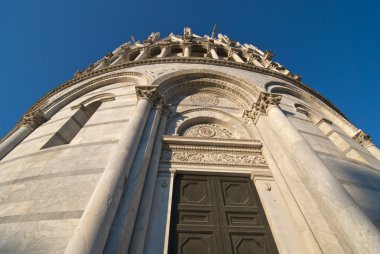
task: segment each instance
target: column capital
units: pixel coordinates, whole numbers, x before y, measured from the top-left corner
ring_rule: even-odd
[[[263,114],[267,114],[268,110],[272,107],[278,107],[279,104],[281,99],[281,95],[279,94],[275,94],[271,93],[261,92],[258,99],[257,100],[255,104],[254,102],[252,109],[246,110],[245,109],[242,116],[246,124],[247,123],[252,123],[256,124],[260,115]]]
[[[157,85],[153,86],[151,85],[149,86],[135,86],[136,94],[138,100],[143,99],[145,99],[155,102],[158,92],[158,87]]]
[[[258,99],[257,100],[253,107],[254,108],[259,111],[265,114],[266,114],[271,107],[278,107],[278,106],[280,103],[282,96],[279,94],[269,93],[265,92],[261,92]]]
[[[353,137],[353,139],[357,142],[362,146],[366,148],[371,145],[373,145],[372,142],[372,138],[367,134],[363,131],[359,129],[357,133]]]
[[[21,121],[20,122],[22,126],[26,126],[34,130],[35,129],[42,124],[47,120],[44,114],[41,109],[38,109],[38,110],[28,113],[22,117]]]

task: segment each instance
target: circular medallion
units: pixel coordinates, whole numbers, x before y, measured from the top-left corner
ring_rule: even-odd
[[[211,94],[202,93],[198,93],[191,96],[190,99],[194,104],[202,106],[214,106],[218,104],[219,102],[218,98],[215,96]]]
[[[216,132],[215,130],[207,126],[203,126],[205,127],[201,127],[198,132],[199,132],[200,135],[204,137],[211,137],[215,136]]]

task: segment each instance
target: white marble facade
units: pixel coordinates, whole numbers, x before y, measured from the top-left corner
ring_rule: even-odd
[[[262,51],[251,45],[237,43],[222,35],[217,39],[193,35],[189,29],[182,35],[160,39],[158,34],[153,34],[145,41],[134,45],[125,44],[50,93],[33,106],[14,129],[0,142],[0,253],[163,253],[167,252],[173,179],[177,172],[187,172],[250,176],[257,190],[279,253],[380,253],[380,152],[370,141],[370,137],[350,123],[330,102],[300,82],[300,77],[291,73],[272,60],[273,54]],[[225,54],[220,50],[230,48]]]

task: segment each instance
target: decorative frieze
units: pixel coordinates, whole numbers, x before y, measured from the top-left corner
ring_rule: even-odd
[[[261,143],[255,140],[247,140],[231,139],[227,141],[226,139],[211,138],[201,137],[203,138],[184,136],[164,136],[163,142],[164,142],[163,148],[160,157],[161,162],[179,165],[221,166],[226,167],[267,167],[267,164],[261,152]]]
[[[158,92],[158,86],[135,86],[136,94],[138,100],[142,99],[146,99],[151,101],[153,102],[156,100]]]
[[[167,162],[185,164],[192,164],[215,165],[238,166],[246,166],[267,167],[264,157],[260,154],[254,155],[243,155],[227,153],[218,153],[204,152],[196,151],[198,152],[176,151],[162,151],[160,159]]]
[[[352,138],[362,146],[366,148],[367,147],[371,145],[372,145],[372,138],[367,134],[361,130],[359,130],[355,136]]]

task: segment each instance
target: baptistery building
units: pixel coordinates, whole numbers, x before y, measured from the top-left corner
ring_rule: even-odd
[[[31,107],[0,143],[0,253],[180,253],[185,254],[228,253],[380,253],[380,152],[367,134],[353,125],[332,103],[310,87],[301,82],[301,77],[274,60],[273,53],[261,50],[250,44],[236,42],[223,34],[199,36],[186,27],[183,34],[161,38],[159,33],[153,33],[145,40],[125,43],[44,96]]]

